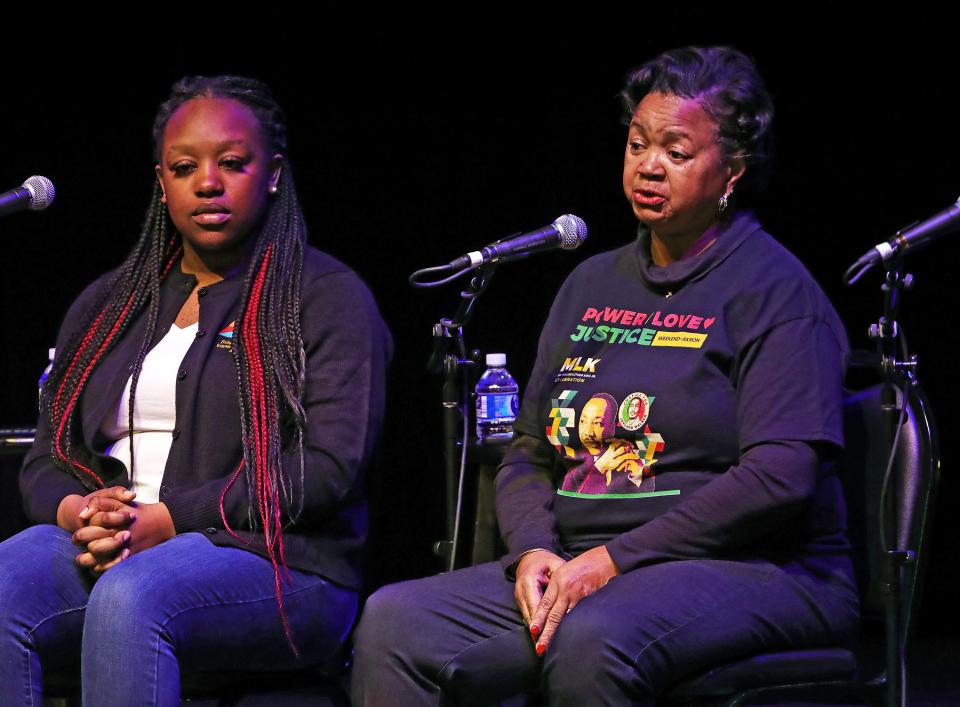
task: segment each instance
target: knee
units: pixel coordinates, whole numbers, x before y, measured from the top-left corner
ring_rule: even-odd
[[[589,673],[594,675],[612,670],[613,664],[626,662],[617,647],[617,625],[609,616],[598,616],[582,604],[562,620],[552,640],[545,658],[545,670],[560,676],[571,677],[571,673]]]
[[[359,622],[354,634],[354,662],[352,670],[352,689],[356,701],[369,692],[375,694],[396,673],[406,674],[411,668],[405,657],[409,642],[418,640],[417,617],[420,613],[419,603],[414,593],[407,589],[409,582],[387,586],[380,589],[367,599],[361,613]]]
[[[74,561],[79,549],[72,545],[70,535],[65,531],[53,525],[32,526],[0,544],[0,566],[4,567],[0,575],[0,614],[7,616],[9,612],[39,599],[46,593],[60,594],[63,586],[80,584],[84,581],[81,572]]]
[[[423,592],[414,587],[415,582],[405,582],[382,587],[366,601],[355,636],[355,641],[359,652],[367,653],[386,649],[406,639],[416,638],[417,626],[421,624],[421,618],[425,608]]]
[[[48,524],[32,525],[4,541],[0,547],[16,546],[18,544],[25,544],[30,547],[36,548],[53,544],[57,545],[64,542],[69,545],[71,536],[67,531],[57,526]]]
[[[652,687],[646,681],[631,646],[636,644],[632,637],[637,627],[590,606],[590,601],[581,604],[563,619],[544,658],[544,677],[552,704],[626,703],[640,700],[653,694]]]
[[[91,591],[87,607],[84,631],[84,641],[100,638],[108,640],[113,636],[151,628],[162,623],[162,618],[156,613],[172,599],[168,593],[165,600],[163,589],[149,579],[144,578],[138,570],[138,556],[116,565],[98,578]]]

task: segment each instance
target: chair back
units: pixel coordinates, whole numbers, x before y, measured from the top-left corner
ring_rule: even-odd
[[[840,461],[840,473],[848,508],[848,530],[862,598],[862,609],[865,621],[882,617],[884,598],[884,563],[880,511],[884,473],[888,464],[890,431],[896,426],[891,424],[889,414],[899,419],[901,405],[906,404],[906,413],[901,426],[886,502],[886,515],[896,518],[896,537],[888,536],[887,548],[912,551],[914,560],[903,567],[900,599],[902,628],[907,639],[914,624],[928,548],[928,538],[940,468],[938,440],[928,401],[919,385],[908,382],[905,391],[898,388],[896,410],[886,412],[882,403],[882,386],[878,385],[847,395],[844,406],[846,447]]]

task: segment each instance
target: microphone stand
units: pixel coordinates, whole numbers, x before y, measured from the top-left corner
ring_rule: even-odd
[[[451,572],[455,566],[459,534],[465,454],[468,446],[471,415],[469,406],[471,373],[477,370],[481,352],[474,350],[468,358],[463,328],[472,317],[478,300],[488,287],[496,271],[496,263],[492,262],[479,267],[469,282],[469,287],[460,293],[461,301],[453,317],[440,319],[433,327],[433,351],[428,362],[430,372],[442,375],[442,393],[446,494],[446,538],[435,543],[434,551],[443,561]]]
[[[880,355],[879,372],[882,378],[881,408],[885,420],[886,444],[892,456],[899,426],[903,423],[907,404],[907,387],[918,384],[916,373],[918,360],[916,355],[909,354],[897,323],[902,293],[912,288],[913,276],[905,273],[898,257],[885,262],[886,272],[885,282],[881,287],[883,294],[883,316],[869,328],[869,336],[876,341]],[[900,600],[904,567],[916,561],[915,549],[900,547],[901,535],[898,520],[897,490],[900,480],[891,478],[883,481],[887,485],[885,494],[881,491],[881,515],[885,520],[880,529],[882,556],[881,588],[885,601],[886,644],[885,649],[886,676],[885,703],[888,707],[902,707],[906,701],[906,659],[904,650],[905,640]],[[897,473],[894,466],[890,474]]]

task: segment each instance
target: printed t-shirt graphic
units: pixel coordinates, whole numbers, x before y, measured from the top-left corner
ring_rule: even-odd
[[[563,494],[590,495],[644,496],[657,490],[653,465],[657,462],[656,454],[665,450],[665,440],[648,423],[655,397],[642,391],[630,392],[620,403],[609,392],[595,392],[578,406],[573,403],[580,390],[564,389],[552,400],[546,428],[547,439],[572,465],[564,477],[560,489]],[[589,306],[583,310],[568,337],[572,343],[599,343],[602,347],[596,356],[567,356],[555,378],[555,384],[580,384],[595,381],[604,356],[612,349],[624,345],[701,349],[706,341],[717,317],[702,314],[631,310],[625,307]],[[576,424],[577,439],[570,433]]]
[[[707,331],[716,321],[716,317],[706,317],[690,313],[664,313],[660,310],[645,312],[607,306],[599,308],[588,306],[569,338],[572,342],[591,341],[613,344],[626,344],[691,348],[701,348],[708,337]]]
[[[568,459],[574,461],[572,468],[565,474],[560,490],[569,493],[595,495],[599,494],[642,495],[655,491],[655,480],[652,468],[657,461],[654,454],[664,450],[664,438],[646,426],[642,435],[633,440],[617,436],[617,427],[630,431],[636,430],[647,420],[654,398],[638,391],[630,394],[620,406],[610,394],[603,392],[594,394],[581,408],[577,429],[581,449],[573,449],[570,430],[576,418],[575,408],[570,405],[578,391],[564,390],[553,402],[546,433],[549,441]],[[626,414],[626,425],[622,420]],[[617,413],[622,407],[625,412]]]

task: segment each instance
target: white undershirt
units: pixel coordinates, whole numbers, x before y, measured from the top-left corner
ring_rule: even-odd
[[[146,356],[138,382],[133,419],[133,449],[136,461],[135,477],[132,481],[132,490],[137,493],[137,501],[147,503],[159,502],[159,491],[172,440],[171,432],[176,428],[176,381],[183,359],[196,337],[198,322],[190,326],[182,329],[173,324],[168,332]],[[128,411],[131,380],[129,378],[115,414],[104,421],[100,431],[109,439],[114,441],[106,450],[107,454],[123,462],[129,474],[131,463],[131,448],[128,433]]]

